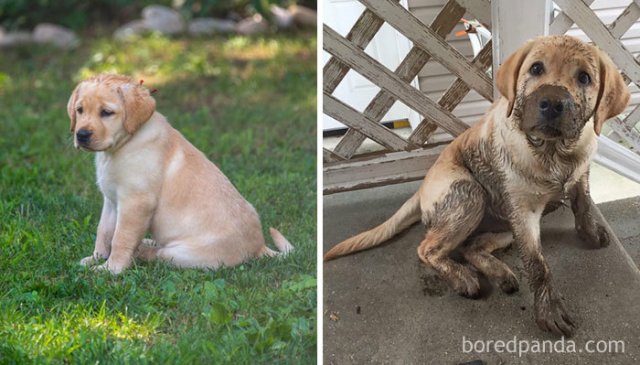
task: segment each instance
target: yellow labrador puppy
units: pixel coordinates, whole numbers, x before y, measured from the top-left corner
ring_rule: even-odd
[[[82,265],[97,265],[100,259],[108,259],[98,267],[118,274],[131,265],[135,256],[145,260],[158,259],[168,261],[180,267],[217,268],[222,265],[233,266],[252,258],[290,252],[294,247],[276,230],[271,227],[270,232],[279,252],[266,247],[258,215],[252,205],[245,200],[220,170],[168,123],[164,116],[155,111],[155,101],[146,88],[127,77],[113,74],[103,74],[81,82],[73,92],[67,105],[75,147],[83,150],[96,152],[97,182],[104,198],[93,255],[80,260]],[[154,240],[142,240],[149,230]]]
[[[605,121],[623,111],[629,101],[629,92],[619,72],[608,56],[595,47],[568,36],[552,36],[533,39],[508,58],[497,73],[496,83],[502,97],[496,100],[482,120],[456,138],[442,153],[427,174],[419,191],[383,224],[339,243],[325,254],[327,260],[378,245],[419,220],[427,227],[426,236],[417,249],[419,258],[439,273],[460,295],[477,298],[480,288],[476,272],[452,260],[448,254],[460,247],[469,264],[484,274],[508,294],[518,290],[518,281],[508,266],[492,255],[493,251],[508,246],[514,239],[519,248],[534,296],[536,322],[541,328],[559,335],[570,336],[575,327],[553,284],[551,273],[542,252],[540,237],[540,218],[546,212],[558,207],[561,201],[569,201],[575,215],[575,229],[582,238],[596,247],[604,247],[610,242],[607,232],[591,215],[588,181],[589,162],[596,149],[597,137]],[[501,233],[495,231],[500,226],[504,227]]]

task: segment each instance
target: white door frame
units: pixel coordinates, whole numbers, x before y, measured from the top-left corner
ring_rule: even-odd
[[[508,56],[514,52],[524,43],[528,40],[537,36],[548,35],[552,9],[552,4],[551,0],[491,0],[491,13],[492,23],[491,27],[493,43],[493,68],[494,78],[499,67]],[[498,99],[500,95],[494,82],[494,96]],[[528,14],[525,16],[516,16],[516,14]]]

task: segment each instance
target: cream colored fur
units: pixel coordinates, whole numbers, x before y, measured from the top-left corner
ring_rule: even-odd
[[[136,257],[146,260],[161,259],[181,267],[216,268],[220,266],[233,266],[253,258],[290,252],[293,248],[281,233],[271,227],[270,232],[278,251],[270,250],[265,243],[258,214],[250,203],[245,200],[221,171],[169,124],[163,115],[155,111],[155,102],[146,89],[126,77],[117,75],[101,75],[79,84],[71,97],[68,106],[72,131],[91,130],[91,143],[82,144],[75,138],[76,147],[96,152],[97,183],[104,197],[104,202],[93,254],[81,260],[82,265],[97,265],[100,259],[108,259],[97,267],[117,274],[128,268]],[[153,240],[142,241],[147,232],[151,233]],[[113,114],[105,117],[101,114],[105,109]]]

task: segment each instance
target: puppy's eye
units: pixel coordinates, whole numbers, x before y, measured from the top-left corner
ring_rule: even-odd
[[[542,63],[540,62],[535,62],[530,68],[529,73],[534,76],[538,76],[542,74],[544,71],[544,67]]]
[[[82,114],[83,112],[83,108],[81,107],[79,107],[76,109],[77,113]]]
[[[108,117],[114,114],[114,112],[107,110],[102,110],[100,114],[101,117]]]
[[[583,71],[578,74],[578,81],[581,85],[585,86],[590,84],[591,82],[591,78],[589,74]]]

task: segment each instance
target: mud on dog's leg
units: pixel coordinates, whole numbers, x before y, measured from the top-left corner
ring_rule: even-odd
[[[540,235],[540,220],[544,206],[533,209],[527,208],[526,204],[518,205],[516,201],[516,207],[511,215],[511,222],[515,239],[520,251],[524,266],[529,279],[531,289],[534,295],[534,303],[536,322],[541,329],[551,332],[559,336],[565,336],[569,337],[573,334],[574,326],[561,297],[554,288],[552,284],[552,277],[547,263],[542,254]]]
[[[518,291],[519,287],[518,281],[511,269],[504,263],[491,254],[492,252],[509,246],[513,241],[513,236],[511,232],[503,232],[501,233],[485,233],[474,237],[468,245],[463,248],[463,255],[467,261],[486,276],[493,282],[500,287],[503,292],[510,294]]]
[[[592,247],[599,248],[608,246],[610,242],[610,238],[608,232],[601,224],[597,223],[592,213],[591,199],[589,193],[589,174],[587,171],[581,178],[572,189],[570,193],[572,210],[575,217],[575,228],[580,238],[592,245]]]
[[[484,190],[477,182],[469,180],[459,180],[453,182],[445,195],[430,207],[423,207],[424,220],[428,230],[425,238],[418,248],[418,254],[421,260],[433,268],[446,280],[450,283],[455,291],[464,297],[475,298],[480,294],[480,287],[477,275],[467,267],[460,264],[449,258],[449,254],[473,232],[480,222],[484,213],[485,203]]]

